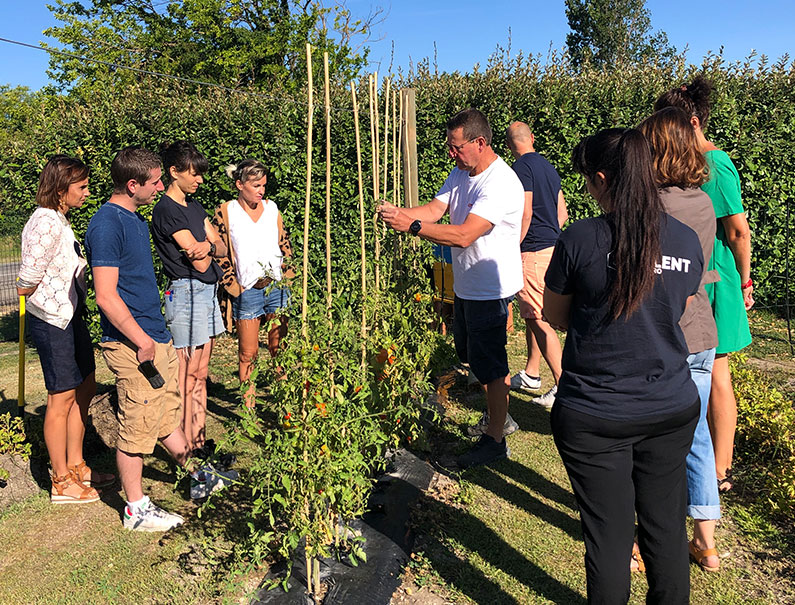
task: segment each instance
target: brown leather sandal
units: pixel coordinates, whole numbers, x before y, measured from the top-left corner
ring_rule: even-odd
[[[95,502],[99,500],[99,495],[96,490],[85,485],[76,478],[70,470],[69,474],[59,477],[52,474],[51,503],[56,504],[79,504]]]
[[[645,564],[641,556],[637,542],[633,543],[633,548],[631,557],[630,570],[633,572],[645,572]],[[632,565],[636,563],[636,567]]]
[[[717,572],[720,568],[720,564],[717,566],[709,566],[705,564],[705,559],[710,556],[715,556],[719,557],[718,551],[714,548],[710,548],[703,550],[698,550],[692,540],[688,544],[690,557],[702,570],[709,572]]]
[[[116,475],[94,471],[88,467],[84,460],[80,464],[69,467],[69,471],[84,484],[94,488],[98,488],[107,487],[113,484],[116,480]]]

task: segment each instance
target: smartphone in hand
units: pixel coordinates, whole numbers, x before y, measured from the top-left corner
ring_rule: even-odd
[[[150,359],[139,364],[139,369],[148,380],[152,388],[158,389],[164,386],[165,382],[163,378]]]

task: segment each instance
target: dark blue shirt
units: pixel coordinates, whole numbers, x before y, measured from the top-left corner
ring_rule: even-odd
[[[522,183],[525,192],[533,192],[532,203],[533,210],[531,222],[526,235],[521,244],[521,252],[534,252],[554,246],[561,232],[558,220],[557,204],[558,200],[558,195],[561,190],[561,179],[553,166],[542,156],[536,152],[531,152],[523,155],[515,161],[512,167]]]
[[[171,340],[161,309],[160,295],[155,276],[152,258],[149,230],[146,220],[138,214],[129,211],[116,204],[104,203],[91,219],[86,234],[87,257],[91,267],[116,267],[119,271],[117,292],[142,330],[157,342],[166,343]],[[107,318],[100,309],[100,319],[103,341],[123,341],[127,339]]]
[[[614,280],[614,269],[610,263],[609,254],[614,248],[612,230],[606,217],[581,220],[570,226],[558,239],[546,276],[546,288],[558,294],[572,296],[567,336],[562,358],[562,372],[555,403],[597,417],[621,421],[673,414],[685,409],[698,400],[698,392],[691,378],[687,362],[688,350],[679,323],[688,297],[696,293],[700,284],[704,263],[700,243],[694,231],[675,219],[661,214],[661,256],[656,269],[657,277],[652,291],[631,316],[611,319],[608,296]]]

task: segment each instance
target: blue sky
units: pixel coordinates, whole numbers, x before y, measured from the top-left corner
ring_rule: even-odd
[[[404,69],[426,57],[433,59],[436,41],[436,60],[440,70],[470,71],[475,64],[485,65],[498,44],[506,47],[510,39],[512,51],[546,55],[550,47],[562,50],[568,29],[563,0],[459,0],[455,2],[444,0],[347,0],[348,7],[356,14],[366,14],[375,6],[384,6],[386,16],[376,30],[377,40],[370,43],[372,68],[384,73],[391,63]],[[795,22],[795,3],[790,0],[771,0],[762,2],[705,0],[696,3],[683,0],[647,0],[654,30],[664,29],[672,44],[680,49],[689,46],[688,60],[697,64],[708,51],[718,51],[723,45],[725,57],[730,61],[743,59],[753,50],[775,59],[795,49],[793,26]],[[46,6],[48,0],[0,0],[0,37],[36,44],[44,39],[43,30],[56,23]],[[36,89],[47,83],[47,53],[0,42],[0,84],[22,85]]]

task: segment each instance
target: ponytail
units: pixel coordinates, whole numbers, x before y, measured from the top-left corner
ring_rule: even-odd
[[[611,266],[616,270],[609,296],[609,305],[613,319],[633,314],[652,290],[655,282],[655,266],[661,255],[660,234],[660,218],[665,214],[657,188],[649,146],[642,134],[638,130],[614,128],[602,131],[581,141],[574,150],[573,163],[576,170],[593,180],[597,172],[603,172],[607,181],[608,213],[606,217],[611,226],[614,240],[611,252]]]

